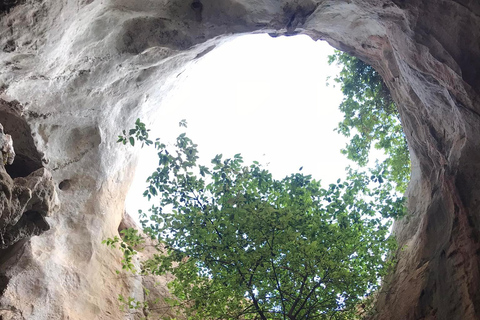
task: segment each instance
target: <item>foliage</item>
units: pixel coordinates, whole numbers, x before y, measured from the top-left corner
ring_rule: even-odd
[[[127,144],[127,140],[133,147],[136,139],[142,143],[141,147],[142,146],[146,145],[148,146],[153,144],[153,143],[149,138],[149,133],[148,133],[150,130],[146,128],[145,124],[141,122],[139,118],[138,117],[135,123],[135,128],[129,130],[128,135],[127,137],[127,133],[126,130],[123,130],[123,135],[119,135],[118,138],[117,142],[122,143],[125,145]]]
[[[347,137],[351,138],[349,143],[342,151],[347,157],[362,166],[367,164],[372,143],[376,149],[383,149],[388,158],[379,165],[387,179],[396,183],[398,192],[405,192],[409,180],[410,164],[408,146],[401,126],[400,119],[396,106],[391,97],[388,89],[379,75],[374,68],[357,58],[351,56],[343,52],[337,51],[329,57],[330,65],[335,62],[343,68],[335,81],[340,84],[345,97],[339,107],[344,115],[343,121],[339,123],[337,131]]]
[[[165,244],[169,254],[160,253],[142,264],[142,273],[155,274],[173,273],[175,280],[169,285],[177,300],[173,300],[172,305],[180,307],[192,319],[354,319],[357,313],[356,307],[366,294],[377,288],[380,277],[385,274],[389,264],[384,259],[396,244],[388,235],[389,221],[381,218],[394,216],[403,209],[382,188],[384,177],[378,172],[372,176],[352,171],[346,181],[340,181],[325,188],[310,176],[299,173],[277,180],[257,162],[246,166],[239,154],[227,159],[218,154],[207,167],[197,164],[197,146],[183,133],[178,136],[173,151],[157,139],[154,144],[159,158],[159,166],[147,180],[149,185],[143,196],[157,200],[158,204],[151,207],[148,214],[141,212],[145,232]],[[107,244],[116,244],[115,239],[108,239]],[[126,248],[135,247],[127,241]],[[138,243],[135,233],[131,238]]]
[[[117,236],[102,241],[102,243],[115,249],[117,244],[119,245],[118,249],[124,253],[124,258],[122,261],[122,268],[125,270],[130,271],[135,273],[136,270],[132,260],[136,253],[136,249],[134,248],[139,248],[145,241],[142,236],[139,235],[137,230],[130,228],[121,231],[122,239]]]

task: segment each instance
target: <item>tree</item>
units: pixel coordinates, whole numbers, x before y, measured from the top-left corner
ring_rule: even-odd
[[[337,131],[347,137],[351,138],[350,142],[342,152],[350,159],[362,166],[367,164],[372,143],[376,149],[383,149],[388,158],[378,165],[383,172],[388,181],[394,182],[398,191],[404,193],[408,184],[410,172],[410,163],[408,147],[401,125],[399,114],[388,89],[380,76],[374,68],[355,57],[351,56],[344,52],[336,51],[329,59],[329,64],[336,63],[343,68],[339,76],[334,79],[341,87],[344,99],[338,108],[344,113],[344,120],[338,124]]]
[[[144,231],[165,245],[168,254],[159,253],[142,264],[142,273],[151,274],[173,273],[175,280],[170,284],[173,293],[178,299],[172,301],[172,306],[180,308],[192,319],[290,319],[353,319],[357,312],[356,307],[368,293],[376,289],[389,264],[385,258],[395,246],[395,240],[388,236],[390,221],[380,218],[379,213],[387,217],[394,216],[396,210],[381,191],[382,177],[352,173],[347,181],[340,181],[325,188],[310,176],[297,173],[276,181],[258,162],[245,166],[240,154],[226,159],[217,154],[209,166],[197,165],[197,146],[183,132],[177,139],[173,150],[157,139],[154,143],[148,139],[148,129],[137,119],[136,128],[118,139],[124,143],[134,138],[156,148],[160,164],[147,181],[149,185],[143,196],[159,202],[151,207],[148,213],[141,212]],[[119,242],[125,253],[124,269],[134,269],[130,259],[134,253],[133,246],[142,243],[131,229],[125,242],[117,238],[106,240],[107,244],[114,246]],[[370,189],[373,180],[377,186]]]

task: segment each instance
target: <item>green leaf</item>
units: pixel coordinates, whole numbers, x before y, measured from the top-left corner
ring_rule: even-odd
[[[387,169],[386,178],[393,183],[398,192],[405,192],[410,176],[410,163],[408,147],[401,125],[401,120],[395,104],[391,98],[389,90],[378,73],[369,65],[358,59],[340,51],[336,51],[334,55],[329,56],[329,64],[336,63],[342,68],[339,75],[335,78],[336,82],[341,84],[341,88],[344,95],[344,99],[338,108],[344,115],[344,119],[338,126],[336,131],[345,136],[351,138],[349,144],[341,152],[361,166],[367,165],[372,144],[377,149],[383,150],[389,157],[379,165]],[[350,135],[352,131],[359,132],[352,137]]]

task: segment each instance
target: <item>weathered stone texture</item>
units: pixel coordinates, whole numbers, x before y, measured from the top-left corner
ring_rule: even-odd
[[[16,147],[17,157],[22,153],[33,166],[45,164],[57,186],[61,209],[48,219],[51,229],[4,255],[1,271],[8,279],[0,277],[3,296],[0,300],[0,314],[6,319],[118,319],[131,317],[118,312],[115,299],[117,292],[138,294],[139,281],[118,278],[113,270],[119,267],[120,257],[100,244],[103,238],[116,234],[123,214],[124,200],[133,172],[135,156],[115,143],[118,131],[131,125],[137,117],[151,118],[165,95],[182,77],[177,77],[191,61],[202,56],[217,45],[241,33],[265,32],[275,36],[301,33],[329,41],[333,46],[354,54],[375,66],[382,75],[398,103],[413,159],[412,181],[409,190],[409,216],[395,225],[401,249],[397,267],[379,297],[377,319],[480,319],[479,229],[480,149],[480,3],[475,0],[202,0],[200,6],[184,0],[73,0],[61,1],[0,1],[0,97],[4,102],[22,104],[30,133],[22,152]]]
[[[1,165],[0,167],[0,184],[2,192],[0,195],[0,249],[6,249],[20,240],[30,237],[34,235],[39,235],[50,228],[48,222],[44,219],[53,212],[56,206],[55,191],[50,173],[45,169],[39,169],[28,176],[24,178],[20,177],[12,180]]]

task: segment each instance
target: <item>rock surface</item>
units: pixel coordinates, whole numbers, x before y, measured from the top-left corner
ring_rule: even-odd
[[[2,125],[0,123],[0,141],[1,163],[4,165],[12,165],[15,157],[15,154],[13,145],[13,141],[11,137],[11,135],[7,134],[4,133],[4,129]]]
[[[26,164],[11,174],[21,177],[27,165],[36,170],[43,166],[51,171],[61,208],[47,219],[51,229],[22,243],[15,244],[0,256],[0,314],[2,319],[133,319],[134,315],[118,311],[116,297],[120,291],[124,295],[140,295],[141,280],[117,277],[120,257],[100,244],[102,239],[117,234],[124,210],[124,199],[134,172],[135,155],[114,143],[119,129],[128,128],[137,117],[152,118],[162,99],[181,77],[177,77],[190,62],[201,57],[217,45],[242,33],[270,33],[272,36],[306,34],[314,39],[324,39],[334,46],[356,55],[375,66],[385,79],[399,107],[413,160],[412,181],[408,191],[409,216],[394,227],[403,250],[399,252],[397,267],[380,293],[375,319],[480,319],[480,271],[479,248],[480,212],[480,3],[475,0],[92,0],[45,1],[46,0],[0,1],[0,116],[10,116],[17,107],[27,121],[18,121],[10,132],[6,126],[14,122],[0,120],[12,136],[18,158]],[[23,132],[21,147],[17,147],[14,131]],[[2,114],[1,104],[11,108]]]
[[[15,158],[15,154],[11,135],[4,133],[3,127],[0,123],[0,205],[0,250],[7,249],[18,241],[34,235],[38,235],[50,228],[45,218],[47,216],[53,212],[56,206],[55,197],[55,190],[50,173],[44,168],[35,171],[24,178],[21,177],[13,179],[5,169],[5,166],[12,166]]]
[[[0,184],[2,192],[0,195],[0,250],[6,249],[23,239],[30,237],[34,235],[39,235],[50,228],[48,223],[45,218],[55,211],[56,205],[55,190],[50,173],[45,168],[39,169],[28,176],[24,178],[15,178],[13,181],[2,166],[0,167]]]

